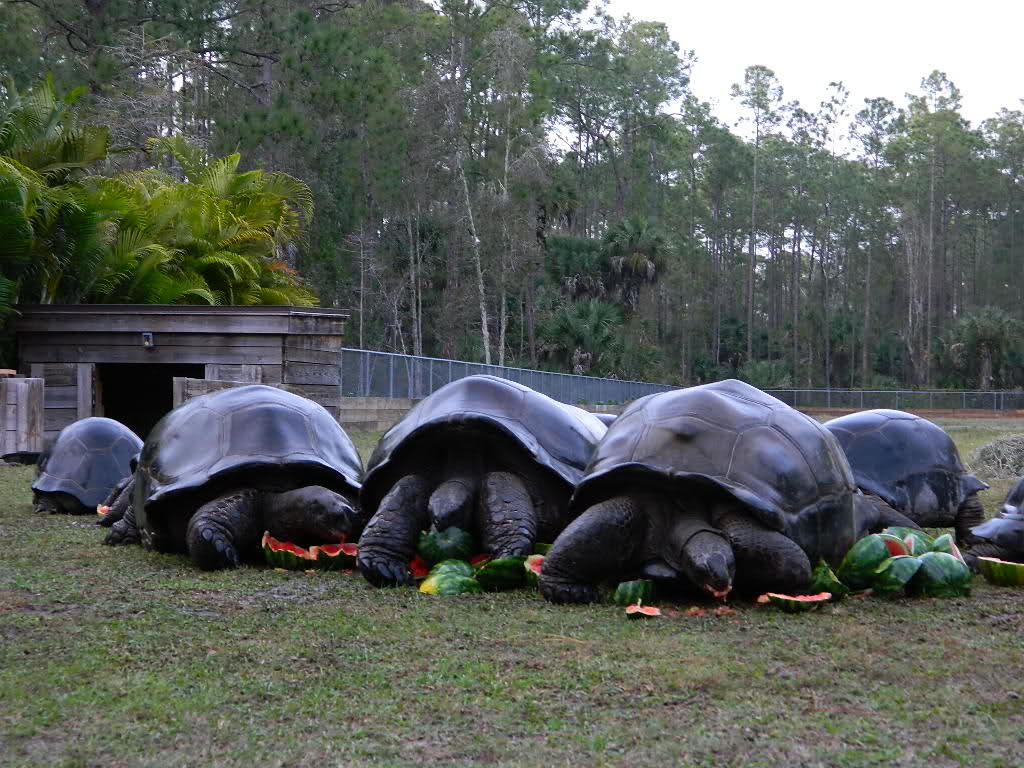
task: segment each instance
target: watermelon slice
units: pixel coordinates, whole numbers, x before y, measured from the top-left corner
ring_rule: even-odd
[[[628,619],[640,619],[658,617],[662,615],[661,611],[657,607],[651,606],[646,606],[639,603],[629,605],[624,609]]]
[[[810,588],[815,593],[827,592],[831,593],[833,602],[839,602],[848,595],[849,590],[836,576],[826,561],[822,558],[812,574],[812,578]]]
[[[769,603],[788,613],[800,613],[812,610],[827,602],[831,599],[831,594],[827,592],[822,592],[814,595],[799,595],[795,596],[776,593],[766,593]]]
[[[352,543],[338,543],[334,544],[316,545],[309,549],[309,555],[319,569],[324,570],[347,570],[355,567],[358,552],[357,545]]]
[[[978,563],[982,576],[990,583],[1001,586],[1024,586],[1024,563],[1012,562],[990,557],[977,557]]]
[[[539,554],[535,554],[526,558],[524,565],[527,583],[534,586],[538,586],[545,555]]]
[[[273,538],[267,530],[263,536],[261,544],[266,562],[274,567],[289,570],[307,570],[316,559],[308,550],[290,542],[283,542]]]

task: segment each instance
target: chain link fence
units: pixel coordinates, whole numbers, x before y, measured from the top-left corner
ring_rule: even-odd
[[[343,349],[341,355],[341,386],[343,396],[402,398],[423,398],[450,382],[470,375],[489,374],[521,383],[558,401],[573,404],[625,403],[651,393],[671,390],[672,386],[651,383],[619,380],[467,362],[354,349]]]
[[[622,404],[649,394],[674,389],[670,385],[602,378],[493,365],[355,349],[343,349],[341,355],[341,385],[343,395],[350,396],[421,399],[452,381],[469,375],[490,374],[521,383],[562,402],[573,404]],[[885,408],[904,410],[983,410],[1000,411],[1024,409],[1024,392],[979,392],[963,391],[770,389],[768,393],[794,407],[807,409],[822,408],[862,409]]]

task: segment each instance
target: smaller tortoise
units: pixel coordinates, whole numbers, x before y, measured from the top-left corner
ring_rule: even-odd
[[[865,493],[879,498],[923,527],[954,527],[957,541],[962,544],[971,542],[970,530],[984,519],[984,509],[976,493],[990,487],[964,468],[955,443],[941,427],[922,417],[896,410],[878,409],[854,413],[825,422],[824,426],[837,438],[849,461],[859,488]]]
[[[545,560],[540,582],[542,595],[553,602],[595,602],[599,584],[645,577],[726,600],[734,585],[749,591],[797,591],[809,585],[813,566],[821,557],[835,565],[865,532],[890,524],[915,526],[902,515],[858,493],[848,464],[833,436],[812,419],[744,382],[728,380],[649,396],[634,401],[608,429],[572,499],[572,509],[579,514],[554,543]]]
[[[977,557],[992,557],[1007,561],[1024,562],[1024,477],[1009,490],[998,516],[973,528],[971,532],[974,542],[970,548],[964,555],[970,565],[975,566]]]
[[[416,551],[419,534],[433,525],[438,531],[453,527],[474,531],[483,551],[496,557],[529,554],[537,541],[551,541],[566,526],[569,496],[606,427],[593,415],[573,406],[563,404],[520,384],[493,376],[475,375],[452,381],[420,402],[381,438],[369,461],[361,498],[364,510],[373,515],[359,542],[358,567],[369,582],[377,587],[412,584],[408,564]]]
[[[262,384],[226,389],[192,399],[166,414],[147,437],[134,478],[120,493],[102,524],[114,525],[105,543],[116,544],[141,540],[144,546],[166,552],[187,551],[197,565],[206,570],[237,566],[242,560],[258,557],[262,531],[302,544],[343,541],[358,536],[365,522],[357,503],[363,467],[354,445],[335,419],[322,406],[298,395]]]
[[[126,426],[112,419],[100,417],[90,417],[75,422],[63,429],[39,457],[35,479],[31,487],[34,493],[34,508],[36,512],[84,514],[95,513],[97,508],[132,472],[130,463],[140,452],[143,444],[139,437]]]

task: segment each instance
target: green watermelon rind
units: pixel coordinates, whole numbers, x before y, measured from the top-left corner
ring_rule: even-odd
[[[315,567],[315,556],[311,557],[308,550],[288,542],[278,540],[270,535],[269,531],[264,533],[261,543],[264,559],[272,567],[288,570],[307,570]]]
[[[472,578],[475,576],[473,567],[466,560],[452,559],[448,559],[435,564],[431,569],[428,578],[435,576],[444,575],[458,576]]]
[[[884,541],[876,533],[864,537],[854,544],[843,559],[836,573],[838,580],[853,591],[865,590],[873,586],[875,570],[887,559],[891,556],[888,548]]]
[[[921,566],[906,585],[906,593],[911,596],[940,597],[956,597],[970,595],[971,571],[964,563],[948,553],[940,552],[927,552],[919,557]]]
[[[810,593],[830,592],[833,602],[838,602],[844,599],[850,592],[849,588],[841,582],[826,561],[822,557],[812,574],[812,579],[809,588]]]
[[[419,539],[417,552],[430,566],[448,559],[464,560],[468,561],[477,551],[476,541],[471,533],[462,529],[452,527],[441,531],[432,530],[422,532]]]
[[[921,560],[917,557],[906,555],[900,555],[888,559],[876,569],[874,583],[872,587],[872,593],[881,596],[892,596],[904,589],[906,585],[914,576],[921,566]]]
[[[947,533],[935,539],[930,551],[939,552],[944,552],[951,555],[964,562],[964,558],[956,544],[953,535]]]
[[[801,613],[808,612],[817,608],[821,605],[830,601],[831,596],[827,591],[813,595],[802,595],[796,596],[777,593],[766,593],[770,604],[788,613]]]
[[[527,577],[525,568],[526,556],[505,556],[505,557],[490,559],[480,564],[475,570],[475,577],[485,591],[497,591],[520,588],[526,585]]]
[[[612,598],[613,602],[618,605],[625,606],[636,604],[648,603],[654,600],[655,590],[654,581],[645,579],[622,582],[618,584]]]
[[[977,557],[980,572],[987,582],[998,586],[1024,586],[1024,563],[1013,562],[990,557]]]
[[[429,576],[419,587],[420,592],[434,596],[453,596],[467,594],[478,594],[484,590],[475,578],[446,573]]]

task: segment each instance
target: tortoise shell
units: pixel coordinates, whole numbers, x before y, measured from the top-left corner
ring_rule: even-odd
[[[971,532],[973,536],[989,542],[1018,557],[1024,557],[1024,479],[1021,479],[1010,489],[998,515],[973,528]]]
[[[283,491],[315,484],[346,494],[359,494],[363,466],[353,443],[335,419],[321,405],[293,393],[265,385],[249,385],[222,390],[189,400],[165,415],[148,435],[139,461],[135,492],[135,511],[140,528],[152,529],[153,520],[176,509],[189,516],[198,506],[231,488],[243,486],[272,491]]]
[[[757,521],[792,538],[814,563],[821,556],[832,562],[842,557],[857,537],[853,500],[857,491],[849,465],[834,437],[814,420],[773,397],[741,381],[727,380],[699,386],[649,395],[633,402],[608,429],[572,499],[572,506],[577,515],[593,504],[621,492],[626,485],[658,486],[677,496],[684,505],[687,494],[721,492],[741,503]]]
[[[837,438],[851,465],[856,483],[864,492],[878,496],[891,506],[925,527],[953,526],[960,506],[968,496],[989,487],[964,468],[955,443],[941,427],[922,417],[896,410],[878,409],[854,413],[828,421],[823,425]]]
[[[32,489],[38,493],[65,493],[76,499],[82,506],[84,511],[92,511],[107,498],[113,488],[132,472],[131,461],[142,450],[143,442],[132,430],[115,420],[102,417],[90,417],[75,422],[63,429],[39,457]]]
[[[368,463],[361,502],[364,510],[372,512],[397,479],[448,447],[448,440],[464,440],[468,433],[482,434],[516,449],[565,485],[567,497],[580,478],[597,444],[607,429],[596,416],[572,405],[560,403],[521,384],[490,375],[475,375],[452,381],[421,401],[381,438]]]

